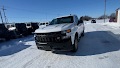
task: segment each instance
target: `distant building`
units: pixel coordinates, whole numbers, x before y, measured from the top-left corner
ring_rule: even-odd
[[[120,23],[120,9],[119,7],[116,11],[116,22]]]

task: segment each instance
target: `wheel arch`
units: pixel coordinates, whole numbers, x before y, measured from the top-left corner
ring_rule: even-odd
[[[72,36],[71,41],[72,39],[72,44],[74,44],[75,37],[77,36],[78,38],[78,32],[77,32]]]

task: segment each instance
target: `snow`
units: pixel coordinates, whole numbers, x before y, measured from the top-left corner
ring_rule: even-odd
[[[96,20],[97,23],[104,23],[104,19],[100,20]],[[109,19],[105,19],[105,22],[109,22]]]
[[[15,30],[16,28],[17,27],[12,27],[7,30]]]
[[[39,28],[46,27],[46,25],[40,25]]]
[[[75,53],[68,51],[48,51],[38,50],[35,43],[33,35],[27,36],[23,38],[15,39],[9,40],[11,41],[0,42],[0,68],[119,68],[120,66],[120,32],[119,28],[114,28],[110,27],[113,26],[113,23],[98,23],[94,24],[88,23],[90,24],[85,24],[85,36],[80,39],[78,51]],[[117,27],[117,23],[115,24],[114,22],[114,26]],[[106,25],[108,26],[105,26]]]
[[[99,19],[101,20],[96,20],[96,23],[104,23],[104,19]],[[91,21],[84,21],[85,24],[91,24]],[[109,19],[105,19],[105,22],[109,22]]]
[[[27,28],[31,28],[31,26],[26,26]]]
[[[109,22],[109,19],[105,19],[105,23],[104,24],[104,19],[100,19],[102,20],[96,20],[96,23],[104,26],[108,26],[114,29],[116,29],[120,28],[120,23],[116,22]],[[91,24],[91,21],[84,21],[85,24]],[[93,24],[94,24],[94,23],[93,22]]]
[[[100,25],[109,26],[114,29],[118,28],[116,29],[120,28],[120,23],[112,22],[105,22],[107,23],[103,23]]]

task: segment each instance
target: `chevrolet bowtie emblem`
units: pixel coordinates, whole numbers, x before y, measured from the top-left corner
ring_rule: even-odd
[[[57,37],[57,39],[60,39],[60,37]]]

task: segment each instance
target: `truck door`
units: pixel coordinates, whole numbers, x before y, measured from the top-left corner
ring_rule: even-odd
[[[75,20],[77,24],[77,27],[78,37],[80,37],[81,29],[81,25],[78,21],[78,17],[76,16],[75,15]]]
[[[80,35],[83,31],[83,25],[84,27],[83,21],[79,21],[80,27]]]

